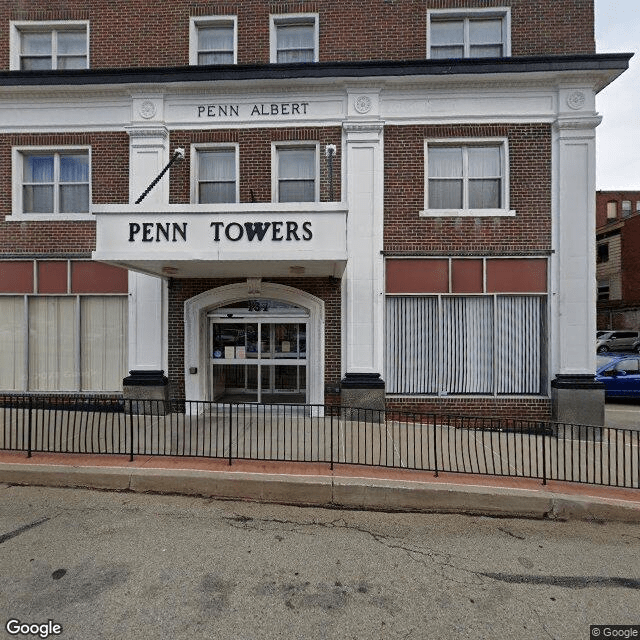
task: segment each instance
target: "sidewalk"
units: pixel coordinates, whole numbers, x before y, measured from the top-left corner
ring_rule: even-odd
[[[196,495],[221,499],[244,500],[335,508],[393,511],[445,512],[507,517],[546,518],[560,520],[612,521],[640,523],[640,490],[551,481],[544,485],[540,481],[522,478],[442,473],[436,478],[432,472],[367,467],[355,465],[335,465],[333,472],[327,463],[267,462],[234,460],[231,467],[226,460],[182,457],[138,456],[132,463],[127,456],[36,453],[29,459],[23,452],[0,452],[0,483],[66,487],[80,487],[108,490]]]

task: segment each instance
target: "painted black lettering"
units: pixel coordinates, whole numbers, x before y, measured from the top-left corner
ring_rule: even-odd
[[[152,233],[152,229],[155,223],[143,223],[142,226],[143,235],[142,240],[144,242],[149,242],[153,241]]]
[[[218,115],[221,116],[227,116],[227,105],[220,105],[218,108]]]
[[[214,228],[214,241],[219,243],[220,239],[220,228],[224,226],[224,222],[212,222],[209,226]]]
[[[225,228],[225,235],[229,241],[239,241],[243,237],[244,231],[243,226],[236,222],[228,224]],[[231,230],[232,227],[237,228],[238,232],[237,237],[232,237]]]
[[[210,117],[215,117],[215,105],[208,105],[207,114]]]
[[[273,104],[273,102],[270,106],[270,109],[271,115],[278,115],[279,111],[279,105],[277,104]]]
[[[156,242],[159,242],[161,238],[159,237],[162,235],[166,241],[169,241],[169,227],[170,223],[161,224],[163,223],[156,223]]]
[[[254,104],[253,108],[251,112],[251,116],[256,115],[260,115],[260,112],[258,107],[259,106]]]
[[[275,241],[281,241],[283,240],[283,236],[281,234],[281,227],[282,227],[284,223],[280,221],[276,222],[272,222],[272,240]]]
[[[203,114],[205,110],[205,106],[203,105],[199,105],[198,108],[198,117],[202,117],[202,113]]]
[[[307,113],[307,107],[309,103],[305,102],[302,103],[303,110],[303,114],[306,115]]]
[[[286,221],[287,233],[287,238],[286,236],[287,241],[291,241],[292,237],[297,241],[301,240],[300,239],[297,234],[298,228],[298,224],[293,221]]]
[[[240,116],[239,115],[239,106],[237,105],[229,105],[230,109],[230,115]]]
[[[173,223],[173,234],[172,241],[176,243],[178,234],[182,239],[185,243],[187,239],[187,221],[181,224],[177,223]]]
[[[289,109],[291,105],[284,103],[280,105],[281,113],[283,115],[290,115]]]
[[[312,239],[313,236],[311,228],[311,223],[310,221],[307,221],[303,222],[302,226],[304,233],[302,238],[304,241],[308,241]]]
[[[246,230],[247,240],[252,241],[257,235],[258,240],[262,241],[267,231],[271,224],[270,222],[262,223],[263,222],[250,223],[248,222],[243,224]]]
[[[129,223],[129,242],[134,242],[135,236],[140,232],[141,228],[139,224],[137,223]]]
[[[270,115],[270,114],[269,110],[264,110],[266,109],[266,105],[262,104],[261,107],[261,115]]]
[[[292,111],[292,115],[299,115],[299,111],[300,105],[297,103],[293,103],[291,106]]]

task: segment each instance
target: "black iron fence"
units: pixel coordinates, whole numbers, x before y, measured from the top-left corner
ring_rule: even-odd
[[[0,450],[32,452],[107,454],[157,456],[186,456],[241,460],[319,462],[333,466],[343,464],[431,471],[493,475],[579,482],[631,488],[640,488],[640,431],[551,422],[382,411],[322,405],[226,404],[180,400],[128,400],[90,396],[0,396]]]

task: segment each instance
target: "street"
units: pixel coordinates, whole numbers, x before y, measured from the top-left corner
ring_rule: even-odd
[[[605,423],[607,427],[637,430],[640,430],[640,404],[637,400],[633,401],[619,401],[615,402],[610,400],[605,404]]]
[[[590,624],[637,624],[640,607],[640,532],[633,525],[497,519],[435,514],[399,514],[313,509],[183,497],[0,485],[0,590],[3,637],[36,637],[10,635],[5,629],[10,618],[28,624],[53,622],[62,626],[61,638],[76,640],[170,638],[181,639],[226,638],[247,640],[281,638],[325,639],[442,638],[587,640]]]

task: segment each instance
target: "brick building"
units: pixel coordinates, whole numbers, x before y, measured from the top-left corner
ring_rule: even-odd
[[[597,317],[597,329],[640,329],[640,191],[598,191],[596,195],[596,272],[598,288]]]
[[[128,371],[166,371],[172,395],[198,400],[352,404],[471,414],[602,419],[602,391],[593,385],[595,313],[594,177],[595,95],[627,68],[630,54],[595,54],[592,1],[512,0],[376,0],[361,2],[233,0],[126,3],[26,1],[0,4],[0,66],[0,388],[5,391],[114,393]]]

